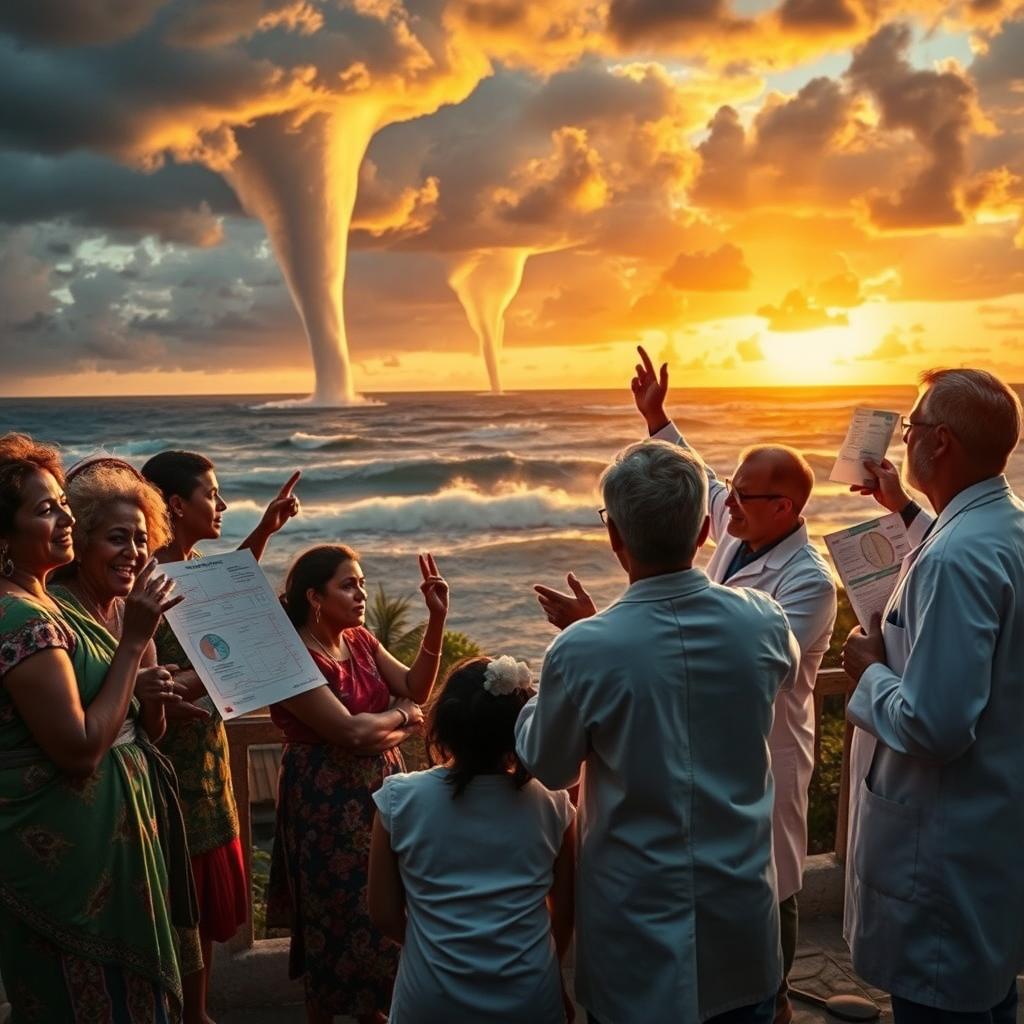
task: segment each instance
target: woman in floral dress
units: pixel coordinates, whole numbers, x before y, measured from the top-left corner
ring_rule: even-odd
[[[373,810],[372,795],[389,775],[404,769],[397,746],[423,724],[419,705],[429,697],[437,672],[448,606],[448,588],[430,555],[420,557],[421,587],[429,616],[417,656],[409,668],[390,655],[365,627],[366,585],[356,553],[344,545],[316,547],[299,556],[289,572],[282,602],[325,679],[325,685],[272,706],[271,715],[286,737],[279,782],[277,824],[268,895],[268,924],[291,928],[290,976],[304,976],[308,1024],[329,1024],[337,1013],[356,1017],[361,1024],[385,1022],[400,950],[370,923],[366,901],[366,883]]]
[[[73,517],[68,508],[57,452],[20,434],[0,437],[0,967],[17,1024],[86,1021],[102,1024],[166,1024],[180,1020],[182,995],[173,926],[195,922],[196,907],[184,856],[173,857],[165,846],[173,832],[167,786],[136,723],[137,703],[133,697],[143,653],[163,612],[179,600],[168,596],[173,585],[149,561],[137,575],[126,598],[120,642],[81,610],[46,593],[48,574],[73,559]]]

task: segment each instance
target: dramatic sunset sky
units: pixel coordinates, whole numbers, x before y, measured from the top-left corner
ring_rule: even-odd
[[[489,337],[504,388],[620,386],[637,340],[671,363],[680,385],[909,383],[925,365],[973,363],[1024,381],[1024,4],[995,0],[172,0],[35,0],[0,4],[0,395],[308,392],[315,386],[305,325],[323,346],[347,331],[351,390],[485,389],[489,379],[475,328]],[[348,252],[343,320],[333,298]]]

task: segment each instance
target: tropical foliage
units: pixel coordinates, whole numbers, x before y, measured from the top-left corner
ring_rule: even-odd
[[[845,726],[844,702],[841,697],[830,697],[825,699],[820,725],[819,754],[809,789],[808,834],[808,848],[810,853],[822,853],[834,850]],[[829,648],[823,660],[822,668],[840,667],[841,650],[848,633],[858,623],[844,589],[840,588],[838,595],[838,613]]]

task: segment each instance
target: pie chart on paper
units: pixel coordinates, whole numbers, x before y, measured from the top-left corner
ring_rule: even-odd
[[[209,660],[214,662],[226,660],[230,654],[230,650],[229,646],[225,640],[216,634],[211,633],[203,636],[199,643],[200,650],[204,657]]]
[[[887,538],[877,533],[867,533],[860,540],[861,552],[868,563],[878,568],[886,568],[894,563],[896,555],[894,546]]]

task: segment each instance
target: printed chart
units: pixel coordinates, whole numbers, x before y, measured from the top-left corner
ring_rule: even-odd
[[[176,580],[176,593],[184,594],[185,600],[167,613],[167,621],[185,650],[223,718],[229,719],[324,684],[323,677],[294,629],[250,551],[244,549],[227,555],[162,565],[161,570]]]

